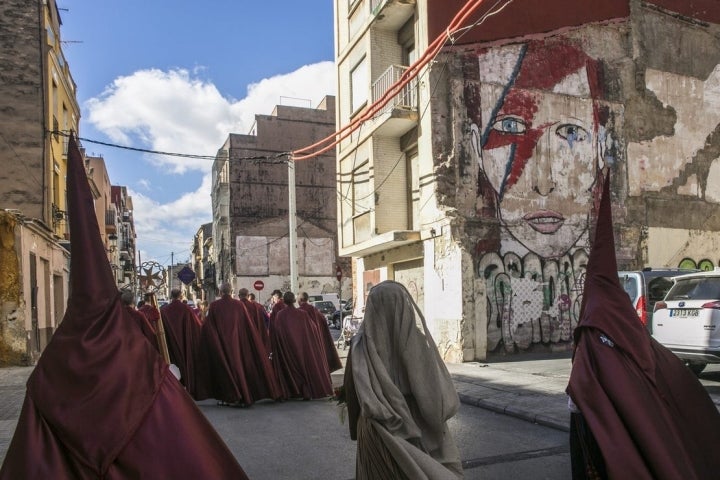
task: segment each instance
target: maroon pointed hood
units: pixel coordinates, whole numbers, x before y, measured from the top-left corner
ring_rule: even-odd
[[[575,345],[579,344],[579,336],[588,329],[595,329],[604,333],[608,341],[625,351],[650,378],[654,378],[655,373],[650,337],[647,331],[640,321],[631,300],[620,284],[618,276],[609,188],[610,180],[609,171],[604,178],[603,190],[597,218],[595,237],[591,250],[585,278],[581,311],[578,325],[574,332]]]
[[[68,300],[87,308],[88,304],[103,302],[117,296],[118,290],[101,236],[99,234],[100,230],[95,213],[94,200],[89,185],[83,159],[74,137],[70,137],[68,148],[68,171],[67,175],[68,191],[67,195],[71,241],[70,278],[70,295]]]
[[[103,474],[130,437],[152,404],[167,366],[134,323],[127,308],[123,305],[101,240],[92,197],[82,157],[74,137],[70,136],[68,150],[68,210],[71,238],[70,287],[67,310],[61,323],[44,351],[27,385],[27,392],[46,421],[83,463]]]

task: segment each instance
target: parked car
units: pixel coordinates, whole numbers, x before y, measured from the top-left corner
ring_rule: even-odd
[[[653,337],[660,343],[669,349],[689,366],[692,371],[698,374],[710,363],[720,363],[720,268],[713,271],[701,272],[675,277],[674,284],[663,300],[656,303],[653,318]]]
[[[626,292],[632,301],[641,322],[652,334],[652,322],[653,310],[656,302],[662,300],[673,284],[673,278],[678,275],[696,272],[699,270],[694,270],[675,268],[652,268],[648,267],[638,271],[622,271],[618,272],[620,282]]]
[[[321,301],[309,302],[313,305],[325,316],[327,322],[330,323],[332,316],[336,310],[334,303],[331,301],[325,301]]]

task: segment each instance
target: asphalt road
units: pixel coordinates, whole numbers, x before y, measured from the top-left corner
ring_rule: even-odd
[[[328,400],[292,401],[281,403],[261,402],[248,409],[220,407],[209,401],[198,403],[201,409],[227,444],[251,479],[300,480],[330,479],[349,480],[354,478],[356,444],[350,439],[346,424],[341,423],[335,403]],[[562,480],[570,477],[570,463],[566,433],[471,406],[462,405],[459,414],[451,420],[449,425],[461,452],[466,479],[525,478]]]

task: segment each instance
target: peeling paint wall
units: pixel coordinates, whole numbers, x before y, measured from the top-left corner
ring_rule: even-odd
[[[0,365],[27,365],[35,362],[51,338],[64,314],[68,291],[69,269],[69,253],[56,243],[47,230],[28,219],[0,210]]]
[[[340,205],[342,248],[356,253],[354,274],[356,305],[361,305],[369,283],[393,277],[418,284],[419,271],[410,279],[402,269],[397,277],[394,264],[422,259],[423,309],[442,355],[450,361],[484,360],[488,356],[540,351],[566,351],[572,347],[572,332],[577,323],[587,259],[590,250],[603,173],[609,169],[618,266],[623,270],[680,265],[710,268],[720,264],[716,236],[720,228],[720,15],[716,0],[616,0],[584,3],[581,8],[565,0],[517,0],[500,6],[490,3],[477,11],[478,18],[492,11],[482,23],[457,32],[418,81],[419,117],[411,132],[399,140],[404,149],[410,136],[417,153],[420,207],[416,221],[407,226],[420,236],[416,244],[384,243],[376,231],[352,217],[359,212]],[[341,125],[348,122],[350,68],[365,54],[395,41],[383,30],[365,46],[366,36],[349,39],[345,6],[336,17],[338,29]],[[339,171],[350,189],[354,163],[398,156],[397,148],[378,139],[382,132],[374,131],[341,143]],[[416,46],[419,52],[447,29],[448,22],[467,2],[453,0],[416,3]],[[377,215],[391,216],[396,212],[380,203]],[[385,222],[382,227],[395,230],[399,226]],[[381,26],[380,18],[365,23]]]
[[[22,303],[20,265],[18,257],[18,238],[16,234],[17,222],[14,216],[0,210],[0,366],[22,363],[22,357],[25,352],[25,337],[24,316],[21,310]]]
[[[627,129],[628,182],[627,189],[627,225],[644,225],[641,249],[634,263],[639,266],[650,265],[680,266],[707,269],[720,265],[715,236],[720,227],[720,31],[719,26],[683,17],[672,16],[653,10],[641,10],[634,21],[635,41],[639,71],[637,88],[640,97],[653,99],[654,108],[646,114],[647,126],[641,130],[642,136],[635,130]],[[644,121],[638,115],[635,125]]]
[[[497,233],[490,244],[487,238],[478,239],[474,250],[477,277],[484,280],[487,306],[487,351],[512,353],[528,349],[538,344],[561,349],[569,348],[572,332],[577,322],[592,221],[593,205],[598,201],[600,171],[605,165],[617,163],[613,131],[609,130],[618,108],[607,101],[600,63],[583,49],[582,43],[565,35],[552,38],[467,50],[464,71],[468,73],[464,91],[468,94],[469,154],[478,165],[477,194],[481,201],[476,216],[496,222]]]
[[[621,270],[654,266],[709,268],[720,265],[716,236],[720,228],[720,27],[639,3],[633,3],[628,20],[596,24],[504,42],[460,46],[447,51],[442,58],[446,104],[437,108],[452,117],[433,119],[434,150],[459,156],[452,169],[441,159],[436,160],[438,196],[442,204],[462,214],[452,222],[458,231],[457,243],[473,265],[473,278],[463,280],[463,322],[460,341],[465,360],[495,353],[504,354],[540,349],[553,351],[571,349],[572,331],[577,323],[587,257],[591,244],[603,169],[610,169],[618,263]],[[475,196],[474,211],[468,212],[470,192]]]

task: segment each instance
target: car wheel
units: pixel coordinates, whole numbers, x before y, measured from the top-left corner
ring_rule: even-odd
[[[706,363],[690,362],[686,362],[686,364],[695,375],[699,376],[701,373],[705,368],[707,364]]]

